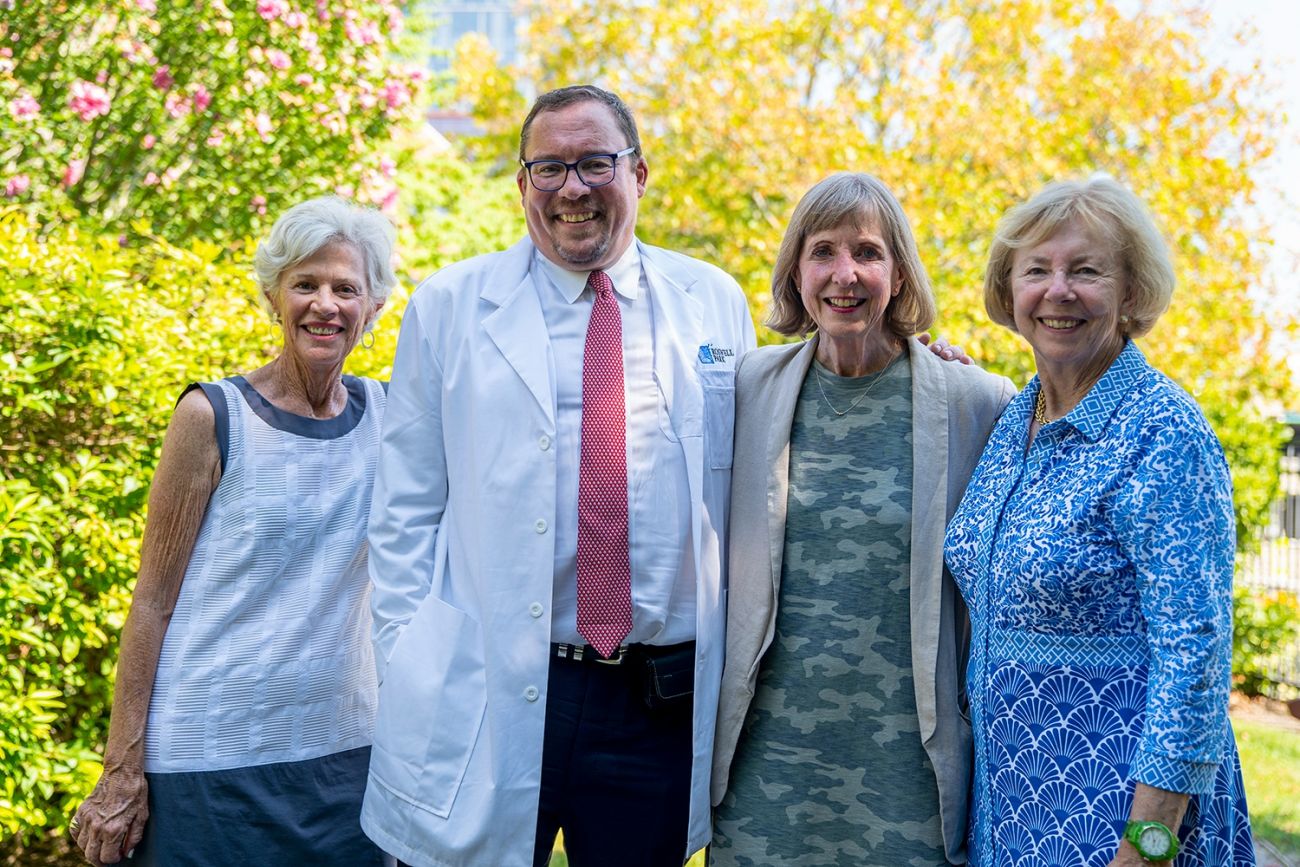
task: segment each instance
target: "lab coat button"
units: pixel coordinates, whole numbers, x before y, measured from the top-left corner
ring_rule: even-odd
[[[545,451],[549,450],[551,443],[550,437],[546,435],[542,435],[538,440],[538,445],[541,451]]]
[[[540,602],[534,602],[529,607],[529,612],[532,617],[539,618],[543,614],[544,608]]]
[[[524,691],[524,698],[529,702],[534,702],[538,700],[540,692],[535,686],[528,686]]]
[[[538,519],[535,524],[535,531],[539,534],[544,534],[547,530],[547,522],[543,519]]]

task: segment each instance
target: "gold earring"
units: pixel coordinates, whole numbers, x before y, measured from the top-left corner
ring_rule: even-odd
[[[363,333],[363,336],[361,342],[362,347],[368,349],[372,348],[375,343],[375,338],[372,330],[368,330]]]

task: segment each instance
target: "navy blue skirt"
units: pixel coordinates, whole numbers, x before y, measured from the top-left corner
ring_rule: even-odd
[[[326,867],[382,867],[382,853],[362,832],[359,819],[371,748],[363,747],[314,759],[216,771],[147,774],[149,816],[144,837],[127,864],[166,867],[212,867],[216,865],[309,865]]]

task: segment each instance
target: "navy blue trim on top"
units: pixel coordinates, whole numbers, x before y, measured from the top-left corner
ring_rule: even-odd
[[[342,381],[348,393],[348,400],[343,410],[337,416],[327,419],[316,419],[298,415],[281,409],[273,405],[251,386],[244,377],[239,375],[227,378],[240,391],[246,402],[256,415],[273,428],[302,437],[321,440],[335,439],[349,433],[359,424],[365,413],[367,402],[365,386],[362,380],[353,376],[343,376]]]
[[[221,473],[225,473],[229,447],[229,409],[224,392],[217,383],[190,383],[182,393],[176,404],[193,390],[200,389],[213,407],[215,419],[215,433],[219,451]]]

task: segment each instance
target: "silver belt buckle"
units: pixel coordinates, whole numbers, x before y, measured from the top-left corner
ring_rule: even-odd
[[[592,648],[591,653],[593,661],[605,665],[621,665],[626,655],[627,646],[619,646],[615,651],[612,656],[608,658],[604,658]]]

